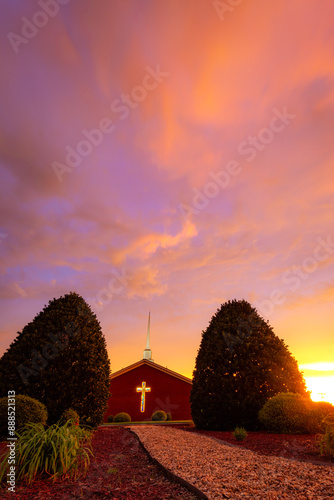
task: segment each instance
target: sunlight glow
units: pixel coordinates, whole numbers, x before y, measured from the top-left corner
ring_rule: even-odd
[[[334,362],[315,362],[317,363],[313,363],[303,364],[299,365],[300,370],[307,370],[326,371],[334,371]]]
[[[328,376],[315,376],[305,377],[307,387],[311,392],[311,399],[314,401],[326,401],[332,403],[334,406],[334,375],[330,375]]]

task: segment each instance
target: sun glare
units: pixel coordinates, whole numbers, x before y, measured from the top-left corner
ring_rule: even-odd
[[[334,375],[330,376],[325,376],[305,377],[307,387],[311,392],[311,399],[314,401],[326,401],[332,403],[334,406]]]
[[[334,362],[314,362],[316,363],[302,364],[298,367],[303,371],[305,380],[307,387],[311,392],[311,399],[314,401],[324,401],[332,403],[334,405]]]
[[[299,365],[299,367],[302,371],[306,370],[319,371],[334,371],[334,363],[332,362],[318,362],[314,363],[304,364]]]

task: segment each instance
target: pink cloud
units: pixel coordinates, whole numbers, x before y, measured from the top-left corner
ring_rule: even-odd
[[[15,55],[5,35],[0,42],[4,71],[0,86],[3,119],[0,126],[0,151],[1,163],[0,232],[9,235],[0,242],[2,285],[0,308],[4,318],[3,348],[49,299],[75,289],[93,303],[101,290],[107,287],[114,272],[124,269],[129,278],[125,288],[98,312],[106,334],[115,369],[137,359],[118,359],[124,348],[116,342],[118,331],[126,340],[140,334],[148,307],[155,309],[158,354],[172,368],[191,370],[202,330],[222,301],[235,297],[245,297],[254,302],[266,299],[275,287],[282,287],[282,274],[312,254],[317,237],[332,234],[333,192],[333,57],[332,2],[324,0],[321,10],[316,2],[243,2],[221,22],[211,2],[197,0],[190,2],[103,2],[96,4],[85,0],[68,4]],[[292,339],[293,348],[300,358],[330,334],[329,310],[322,308],[332,299],[332,259],[327,259],[294,294],[290,292],[286,304],[275,308],[272,319],[281,336]],[[111,119],[116,128],[59,182],[51,165],[54,161],[65,163],[67,146],[75,150],[85,137],[82,131],[96,129],[104,118]],[[224,170],[229,161],[237,161],[242,170],[201,209],[184,218],[178,206],[183,203],[193,208],[195,191],[203,193],[212,176]],[[240,148],[269,127],[275,110],[285,109],[296,117],[268,143],[250,161]],[[143,83],[148,66],[170,74],[122,116],[110,107]],[[21,16],[33,16],[37,2],[7,2],[3,6],[3,33],[21,30]],[[325,316],[316,340],[309,334],[306,350],[303,332],[309,316],[314,326],[316,313],[307,312],[310,305]],[[174,360],[172,352],[166,357],[162,339],[170,334],[176,343],[182,330],[184,337],[182,356]]]

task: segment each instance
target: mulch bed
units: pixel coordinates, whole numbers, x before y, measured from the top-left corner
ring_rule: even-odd
[[[296,460],[278,456],[260,454],[237,445],[228,444],[199,433],[186,431],[165,426],[153,427],[137,427],[132,431],[137,434],[145,447],[154,458],[175,474],[192,484],[209,498],[213,500],[220,500],[224,499],[239,500],[334,500],[334,469],[333,464],[315,464],[305,461]]]
[[[95,457],[92,461],[86,477],[75,482],[67,480],[58,480],[54,483],[48,480],[35,481],[31,486],[16,485],[16,493],[9,492],[6,487],[0,490],[0,498],[6,498],[14,500],[34,500],[50,498],[55,500],[94,499],[105,500],[138,500],[142,499],[149,500],[194,500],[195,496],[180,486],[172,483],[166,479],[156,466],[151,463],[139,444],[137,439],[128,430],[121,427],[109,429],[100,428],[95,431],[92,443]]]
[[[77,481],[59,480],[54,483],[44,479],[34,482],[31,486],[21,485],[16,485],[16,493],[8,492],[7,487],[0,489],[0,497],[16,500],[30,500],[50,498],[56,500],[92,499],[133,500],[162,500],[166,499],[183,500],[192,500],[196,498],[191,493],[179,486],[168,481],[156,466],[152,464],[134,436],[126,429],[119,427],[115,428],[99,428],[94,434],[92,443],[95,457],[92,461],[86,477]],[[237,441],[230,432],[198,431],[194,428],[179,425],[174,427],[190,432],[197,432],[264,455],[272,455],[295,459],[313,463],[326,463],[334,465],[334,459],[328,456],[321,457],[313,435],[287,435],[258,432],[249,432],[245,441]],[[0,454],[6,448],[6,443],[0,443]]]
[[[273,434],[264,432],[249,432],[247,438],[243,441],[237,441],[234,437],[231,432],[197,430],[193,427],[175,426],[177,428],[191,432],[195,432],[221,440],[231,444],[245,448],[263,455],[280,456],[286,458],[290,458],[313,463],[325,463],[334,464],[334,458],[328,456],[320,456],[316,435],[308,435]]]

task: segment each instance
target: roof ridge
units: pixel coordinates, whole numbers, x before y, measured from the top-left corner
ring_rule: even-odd
[[[172,370],[168,368],[151,361],[144,359],[141,360],[117,371],[110,376],[110,380],[119,376],[122,374],[132,370],[142,365],[146,365],[168,374],[186,382],[192,384],[192,379],[191,379]]]

